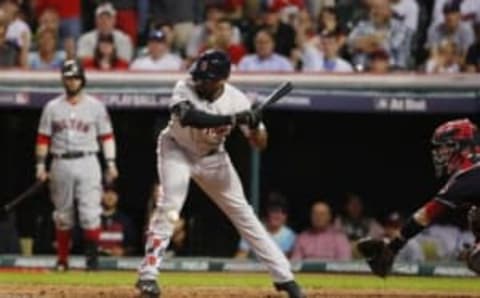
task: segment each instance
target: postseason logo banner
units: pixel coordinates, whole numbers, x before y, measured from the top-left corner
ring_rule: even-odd
[[[295,88],[291,93],[268,109],[310,111],[368,113],[407,113],[430,114],[457,113],[473,113],[480,112],[480,93],[474,91],[466,92],[445,92],[411,91],[407,92],[386,90],[348,90],[304,88]],[[106,104],[110,109],[167,109],[171,94],[171,89],[163,88],[158,90],[126,89],[115,90],[110,88],[90,90],[86,91],[95,96]],[[0,108],[41,108],[51,99],[59,95],[63,90],[39,90],[0,91]],[[274,88],[241,87],[241,88],[252,101],[260,101],[268,95]]]

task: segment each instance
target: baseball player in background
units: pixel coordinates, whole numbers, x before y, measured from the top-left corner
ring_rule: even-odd
[[[290,263],[265,230],[247,201],[238,175],[224,146],[225,139],[235,127],[239,126],[252,145],[260,149],[266,148],[267,142],[267,132],[262,122],[260,113],[250,108],[251,104],[244,93],[226,82],[230,74],[230,60],[224,52],[211,50],[202,54],[193,65],[190,71],[191,78],[178,81],[173,90],[170,106],[171,120],[159,137],[157,150],[158,162],[158,172],[162,186],[155,210],[151,217],[147,234],[147,240],[144,259],[139,269],[139,277],[136,287],[140,290],[142,297],[159,297],[161,293],[156,281],[160,263],[170,240],[176,219],[184,204],[187,195],[190,178],[194,180],[232,222],[242,236],[250,245],[260,261],[266,265],[273,279],[277,290],[287,292],[291,298],[305,297],[296,282],[290,268]]]
[[[101,168],[97,156],[100,140],[106,162],[105,182],[110,183],[119,176],[115,163],[115,142],[110,118],[104,105],[98,100],[82,91],[86,83],[86,78],[81,64],[75,60],[65,60],[61,70],[62,80],[65,92],[47,103],[43,110],[39,125],[36,147],[36,178],[42,181],[49,179],[51,197],[54,207],[53,218],[56,230],[57,258],[56,270],[63,271],[68,269],[68,256],[70,247],[71,231],[74,225],[74,200],[76,200],[80,224],[84,232],[86,263],[87,270],[94,270],[98,269],[97,244],[99,239],[100,227],[102,184]],[[49,153],[52,158],[50,173],[47,172],[46,160]]]
[[[438,177],[448,177],[448,181],[435,197],[420,208],[410,217],[397,236],[391,240],[366,238],[362,239],[358,242],[358,249],[365,257],[373,273],[381,277],[386,277],[391,271],[395,256],[408,241],[437,220],[455,209],[468,210],[468,219],[470,227],[475,237],[476,244],[469,252],[466,259],[468,267],[473,271],[480,275],[480,208],[480,171],[479,138],[477,126],[467,119],[461,119],[443,123],[435,131],[432,138],[433,148],[432,152],[434,164]]]

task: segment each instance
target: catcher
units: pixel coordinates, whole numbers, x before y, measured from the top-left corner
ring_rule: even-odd
[[[358,243],[358,248],[365,258],[373,273],[381,277],[386,277],[391,271],[396,254],[409,240],[438,219],[454,209],[465,208],[469,209],[468,216],[469,225],[475,237],[475,245],[469,252],[466,259],[468,268],[480,275],[480,208],[478,208],[480,201],[480,156],[478,152],[479,138],[477,126],[468,119],[459,119],[442,124],[435,131],[432,138],[433,148],[432,152],[435,169],[438,177],[447,177],[448,181],[435,197],[420,208],[410,217],[402,228],[398,236],[391,240],[367,238],[361,239]]]

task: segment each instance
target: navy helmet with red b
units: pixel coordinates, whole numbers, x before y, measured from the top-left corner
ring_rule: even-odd
[[[218,50],[207,50],[199,56],[190,69],[190,73],[194,81],[205,80],[219,80],[226,79],[230,76],[231,62],[229,56],[225,52]]]
[[[63,62],[63,64],[61,70],[62,78],[78,78],[82,80],[82,87],[86,82],[86,78],[84,69],[82,65],[78,60],[72,59],[68,59]]]
[[[446,122],[437,127],[435,130],[431,140],[433,147],[432,153],[434,165],[438,176],[442,176],[446,174],[451,174],[456,171],[473,164],[477,158],[478,134],[478,127],[468,119],[464,118]]]

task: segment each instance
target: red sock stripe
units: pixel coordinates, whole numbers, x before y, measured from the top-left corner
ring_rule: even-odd
[[[85,240],[99,243],[100,233],[101,232],[100,228],[95,228],[97,229],[88,229],[84,230],[84,236]]]
[[[68,260],[69,251],[70,247],[71,231],[69,230],[64,230],[56,229],[57,254],[58,260],[62,262],[67,262]]]
[[[109,133],[111,134],[100,135],[99,138],[101,141],[105,141],[110,139],[114,139],[112,138],[114,137],[113,134]]]

